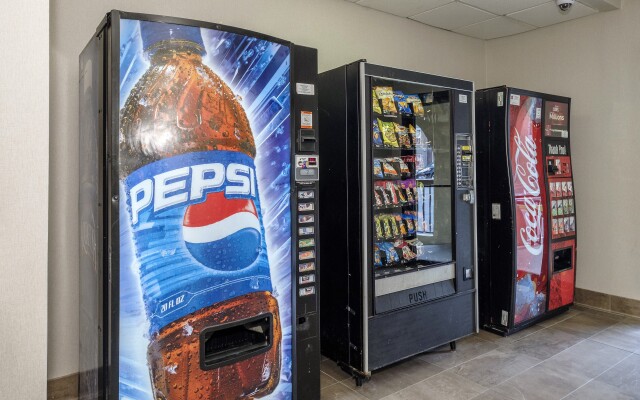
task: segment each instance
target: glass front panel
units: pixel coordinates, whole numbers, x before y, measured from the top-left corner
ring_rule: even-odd
[[[372,233],[374,269],[376,278],[417,270],[452,261],[451,141],[450,92],[444,89],[413,83],[371,77],[369,97],[371,102],[370,114],[372,145]]]

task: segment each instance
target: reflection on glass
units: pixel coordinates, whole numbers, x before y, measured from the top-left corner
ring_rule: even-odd
[[[371,77],[370,110],[373,173],[372,198],[373,254],[375,273],[377,277],[414,270],[452,261],[451,208],[451,144],[450,91],[424,85]]]

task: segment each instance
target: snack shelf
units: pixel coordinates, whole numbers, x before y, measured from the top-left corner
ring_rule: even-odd
[[[373,211],[374,209],[374,213],[396,209],[400,209],[410,207],[415,207],[416,202],[403,202],[405,203],[400,203],[382,206],[374,206]]]

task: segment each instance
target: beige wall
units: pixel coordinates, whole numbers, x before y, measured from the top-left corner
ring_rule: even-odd
[[[70,0],[51,2],[51,139],[51,168],[49,280],[49,378],[60,377],[77,371],[78,289],[77,201],[78,157],[78,56],[106,12],[112,9],[167,15],[217,22],[268,34],[319,49],[319,69],[323,71],[362,58],[371,62],[466,79],[484,84],[484,42],[433,28],[408,20],[360,7],[342,0],[262,0],[152,1],[102,1]]]
[[[12,2],[11,6],[2,7],[0,14],[0,125],[0,185],[2,193],[0,240],[0,399],[46,399],[47,354],[47,224],[49,133],[49,0],[36,0],[23,2]]]
[[[640,300],[640,182],[637,175],[640,170],[640,124],[636,119],[640,113],[640,0],[625,0],[622,9],[593,16],[511,37],[489,41],[486,45],[487,86],[504,84],[572,97],[571,133],[576,193],[578,248],[577,287]]]

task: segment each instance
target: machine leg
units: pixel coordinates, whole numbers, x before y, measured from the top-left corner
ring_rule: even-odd
[[[456,349],[456,341],[451,341],[450,343],[450,347],[451,351],[455,351]]]

